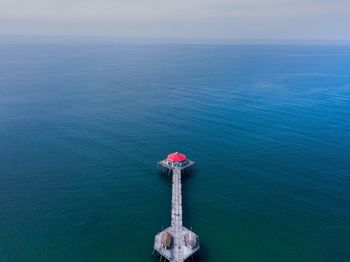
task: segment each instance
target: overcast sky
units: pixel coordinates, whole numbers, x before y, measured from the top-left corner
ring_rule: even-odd
[[[320,39],[331,40],[350,40],[350,0],[175,0],[171,1],[167,0],[0,0],[0,35],[65,35],[110,36],[126,38],[134,37],[143,38],[186,39],[304,39],[316,40]]]

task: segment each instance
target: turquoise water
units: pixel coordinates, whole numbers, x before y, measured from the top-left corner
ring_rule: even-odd
[[[157,171],[156,162],[175,150],[183,152],[196,162],[196,170],[183,180],[184,223],[199,235],[202,247],[198,261],[350,261],[350,46],[299,45],[210,45],[125,43],[96,41],[82,43],[67,40],[61,41],[1,41],[0,48],[0,261],[158,261],[156,256],[151,256],[154,234],[170,224],[171,180]]]

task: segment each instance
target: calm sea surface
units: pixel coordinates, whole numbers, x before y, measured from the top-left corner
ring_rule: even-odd
[[[50,262],[61,261],[83,262],[88,261],[158,261],[156,256],[151,256],[154,234],[170,224],[171,180],[157,172],[156,163],[170,152],[181,151],[197,162],[195,172],[184,180],[184,223],[199,235],[202,248],[197,261],[264,261],[269,262],[292,261],[350,261],[350,46],[236,45],[143,44],[139,43],[56,41],[7,41],[0,42],[0,261]]]

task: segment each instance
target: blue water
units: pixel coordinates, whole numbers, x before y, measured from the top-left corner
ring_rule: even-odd
[[[181,151],[197,162],[195,172],[183,180],[184,223],[200,236],[201,252],[195,261],[299,261],[350,261],[350,45],[210,45],[127,43],[110,41],[44,40],[7,40],[0,43],[0,261],[158,261],[156,256],[151,256],[154,234],[170,224],[171,180],[157,171],[156,162],[170,152]]]

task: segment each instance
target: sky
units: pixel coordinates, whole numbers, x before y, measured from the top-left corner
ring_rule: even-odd
[[[350,40],[350,0],[189,0],[49,0],[0,0],[0,35],[40,35],[109,36],[122,38],[189,39],[199,40],[204,39],[220,40],[224,39],[307,40]]]

